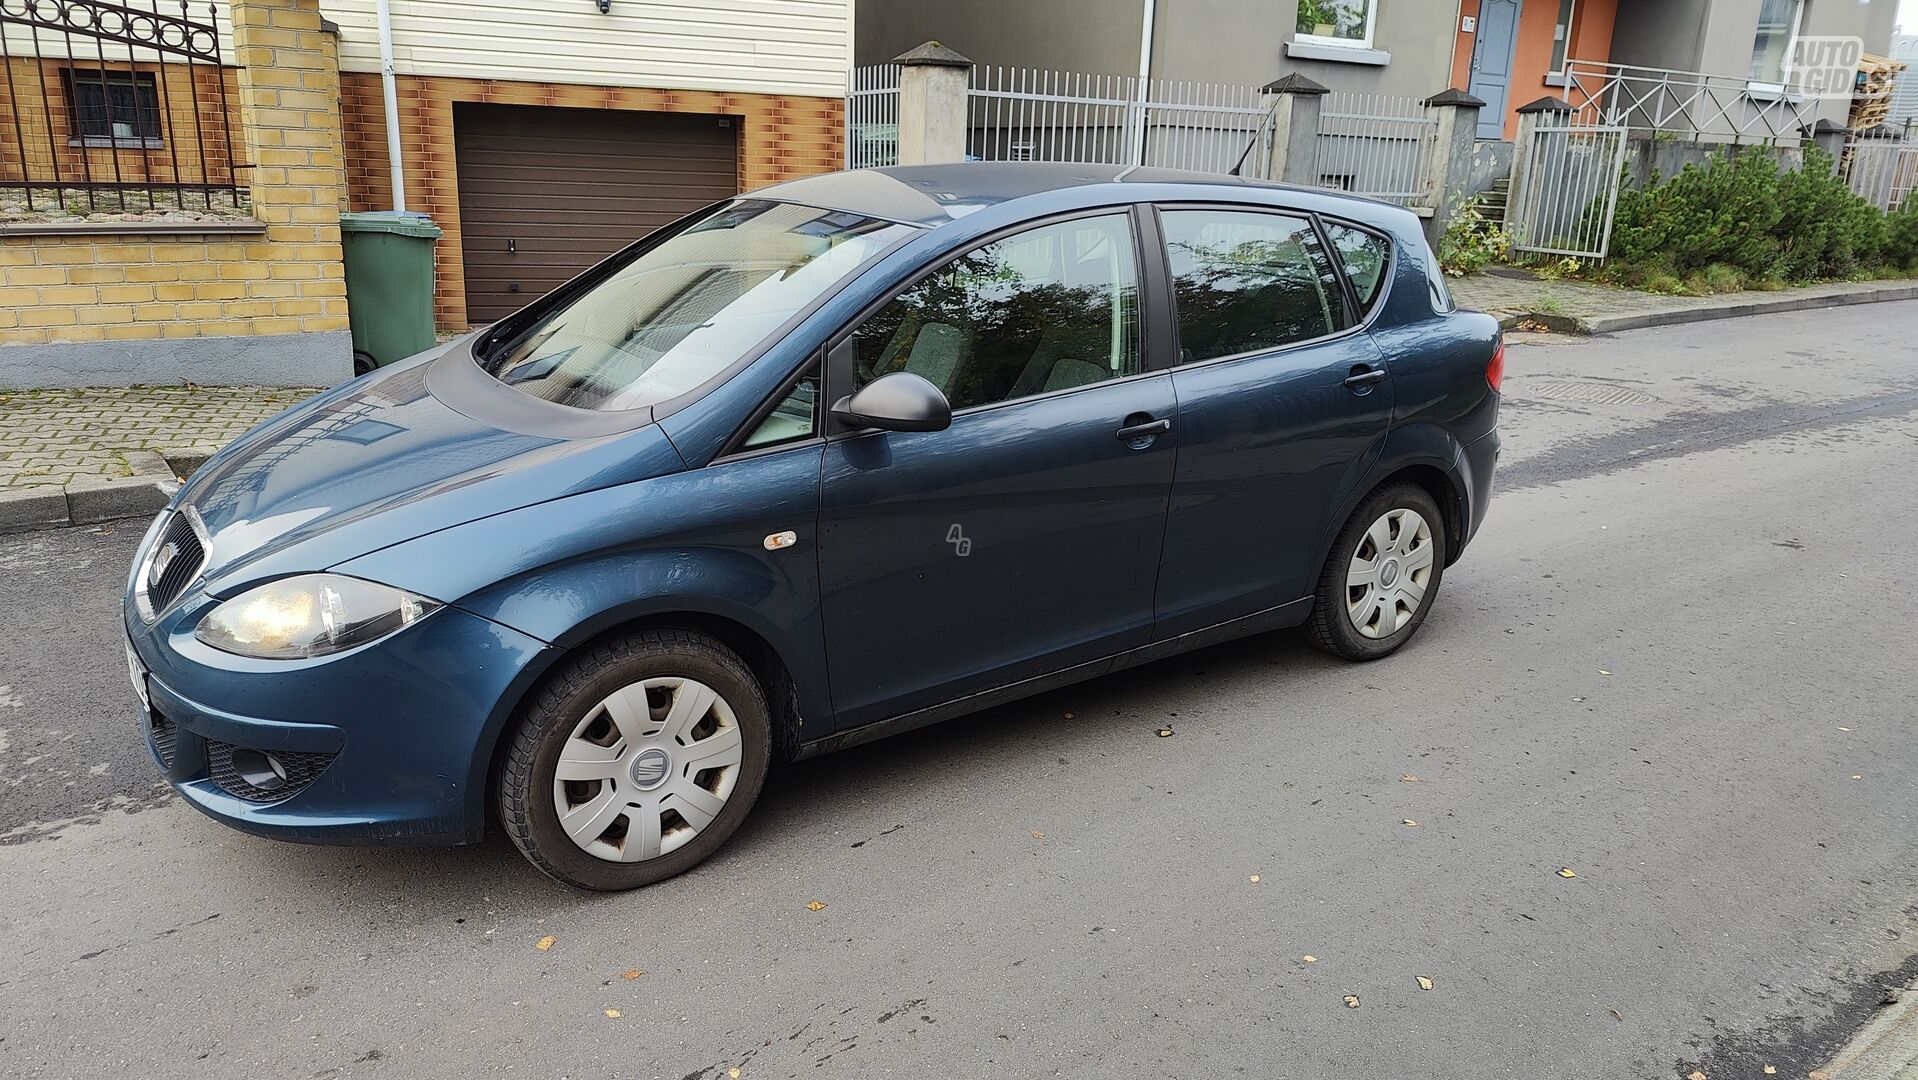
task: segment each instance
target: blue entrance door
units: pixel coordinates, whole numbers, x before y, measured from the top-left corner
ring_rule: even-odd
[[[1481,0],[1477,21],[1469,93],[1487,103],[1480,113],[1477,135],[1483,139],[1501,139],[1503,135],[1508,108],[1522,0]]]

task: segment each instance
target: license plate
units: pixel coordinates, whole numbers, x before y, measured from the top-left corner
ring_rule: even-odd
[[[147,672],[132,645],[126,643],[126,656],[130,678],[137,695],[142,703],[143,708],[150,711],[151,707],[146,683]]]

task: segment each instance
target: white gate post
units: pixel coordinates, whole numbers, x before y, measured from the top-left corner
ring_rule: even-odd
[[[1272,136],[1267,154],[1264,178],[1307,186],[1315,186],[1319,183],[1318,162],[1318,142],[1322,102],[1329,88],[1295,72],[1268,84],[1261,89],[1269,96],[1272,115]]]
[[[1436,112],[1436,145],[1428,160],[1428,176],[1424,178],[1428,188],[1433,215],[1430,221],[1430,235],[1434,238],[1442,234],[1452,218],[1468,200],[1463,188],[1470,175],[1477,139],[1476,133],[1479,115],[1486,102],[1454,87],[1424,100],[1424,105]]]
[[[966,155],[970,60],[935,41],[929,41],[897,57],[893,62],[901,65],[898,110],[897,163],[903,165],[962,162]]]

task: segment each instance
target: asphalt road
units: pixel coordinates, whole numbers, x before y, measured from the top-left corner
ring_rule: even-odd
[[[1481,537],[1451,574],[1419,641],[1391,661],[1363,667],[1330,662],[1287,633],[1228,645],[783,771],[729,849],[697,871],[634,895],[582,896],[540,878],[501,840],[455,851],[306,848],[247,838],[202,818],[156,785],[139,743],[114,619],[136,526],[0,538],[0,1074],[9,1077],[727,1077],[945,1077],[1570,1078],[1806,1076],[1918,963],[1918,755],[1913,596],[1918,594],[1918,303],[1735,321],[1511,350],[1503,488]]]

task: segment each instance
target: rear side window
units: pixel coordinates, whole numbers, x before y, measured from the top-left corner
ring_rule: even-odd
[[[1347,325],[1339,279],[1311,224],[1304,218],[1282,214],[1216,209],[1164,211],[1162,218],[1174,286],[1182,363],[1260,351],[1326,336]]]
[[[1390,244],[1383,236],[1364,230],[1328,220],[1325,224],[1326,233],[1354,289],[1362,315],[1369,312],[1382,292],[1390,256]]]

